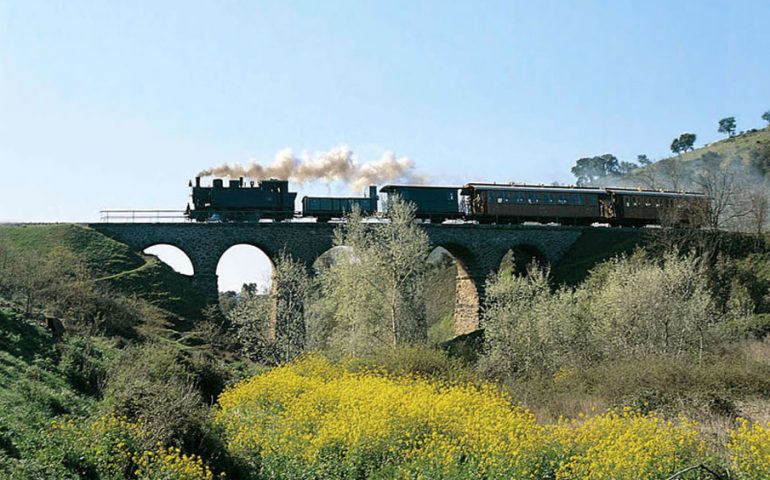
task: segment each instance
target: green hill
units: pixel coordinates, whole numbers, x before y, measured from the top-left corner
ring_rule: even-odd
[[[624,176],[622,179],[635,186],[646,188],[673,188],[695,188],[691,181],[698,172],[715,165],[722,171],[730,171],[745,175],[745,179],[750,183],[759,183],[770,178],[770,127],[762,129],[753,130],[708,144],[690,151],[658,161],[646,167],[639,168]]]
[[[192,321],[201,319],[201,311],[205,306],[205,298],[193,285],[190,278],[178,273],[154,256],[134,252],[127,246],[85,226],[74,224],[63,224],[19,225],[0,225],[0,244],[6,244],[15,250],[32,252],[45,258],[57,247],[72,251],[89,271],[90,275],[120,293],[140,298],[167,312],[178,330],[189,330]]]

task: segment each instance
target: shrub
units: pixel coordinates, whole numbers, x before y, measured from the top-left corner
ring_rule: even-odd
[[[548,271],[532,268],[527,276],[518,276],[502,271],[487,282],[487,294],[484,315],[486,354],[480,366],[485,372],[499,375],[527,376],[594,364],[606,359],[629,358],[643,358],[649,355],[689,358],[693,353],[700,356],[718,346],[730,335],[744,336],[751,319],[750,301],[742,288],[736,287],[724,310],[716,305],[708,286],[708,277],[697,258],[667,254],[661,262],[651,261],[640,252],[631,257],[614,259],[597,267],[583,284],[574,290],[564,288],[552,293],[548,280]]]
[[[530,411],[511,404],[509,398],[490,385],[447,384],[434,380],[392,375],[373,369],[351,372],[349,362],[336,363],[313,355],[240,382],[221,395],[215,421],[224,429],[228,451],[250,465],[255,478],[432,478],[469,479],[473,478],[630,479],[663,479],[685,467],[707,460],[707,451],[694,423],[667,421],[654,414],[644,414],[628,409],[551,425],[538,424]]]
[[[622,479],[645,479],[666,478],[674,472],[701,462],[705,456],[705,446],[699,435],[695,424],[685,421],[676,424],[652,414],[643,415],[627,408],[621,411],[612,411],[593,417],[559,424],[555,431],[565,449],[565,460],[556,471],[556,479],[604,480],[609,478]]]
[[[108,412],[134,420],[140,420],[148,434],[146,438],[150,445],[157,443],[181,445],[183,441],[194,442],[200,438],[202,426],[205,420],[205,408],[200,393],[196,387],[196,373],[192,368],[189,361],[176,346],[152,343],[126,348],[121,356],[114,361],[108,372],[107,381],[104,397],[104,407]]]
[[[100,349],[97,348],[89,337],[73,336],[67,336],[65,341],[56,345],[59,355],[58,367],[76,389],[86,394],[95,395],[100,394],[106,378],[106,362]]]
[[[770,478],[770,423],[762,424],[757,422],[751,423],[744,419],[740,419],[737,428],[730,432],[730,441],[728,445],[728,450],[730,461],[738,479],[758,479]]]
[[[183,454],[178,448],[164,447],[161,442],[149,447],[144,447],[151,435],[141,422],[132,422],[124,418],[113,416],[103,416],[95,419],[72,419],[56,421],[51,424],[50,431],[44,433],[46,447],[41,455],[47,463],[55,463],[58,456],[65,469],[83,478],[135,478],[139,480],[211,480],[214,476],[199,456]]]

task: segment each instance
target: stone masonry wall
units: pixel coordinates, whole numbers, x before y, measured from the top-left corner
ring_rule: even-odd
[[[333,246],[333,224],[313,223],[201,224],[185,223],[96,223],[88,226],[139,251],[158,244],[168,244],[179,248],[187,254],[194,268],[194,282],[213,303],[218,297],[216,268],[220,258],[231,246],[242,244],[254,245],[259,248],[272,260],[284,249],[295,258],[311,266],[318,257]],[[490,273],[496,272],[504,255],[513,247],[525,245],[538,251],[551,263],[558,261],[579,237],[585,227],[524,226],[520,225],[428,224],[423,226],[430,239],[432,247],[444,247],[455,257],[458,268],[455,316],[455,332],[464,334],[479,327],[479,307],[484,297],[484,282]]]

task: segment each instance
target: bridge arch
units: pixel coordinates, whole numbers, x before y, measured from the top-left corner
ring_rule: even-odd
[[[216,254],[216,268],[217,286],[219,292],[230,291],[240,292],[244,284],[256,284],[259,291],[270,292],[272,284],[272,278],[275,268],[274,259],[268,251],[255,244],[243,242],[230,245]]]
[[[193,277],[195,273],[195,269],[191,257],[185,250],[178,246],[170,243],[156,243],[143,249],[143,253],[154,256],[180,274],[189,277]]]
[[[483,276],[480,278],[477,258],[468,246],[457,243],[450,243],[431,244],[433,251],[439,248],[443,249],[452,257],[456,269],[455,286],[454,323],[454,335],[469,333],[479,328],[479,314],[482,300]]]
[[[328,268],[340,259],[340,255],[352,252],[353,248],[346,245],[336,245],[326,250],[316,257],[310,266],[313,272],[317,274],[324,268]]]
[[[542,267],[550,264],[548,258],[545,254],[539,247],[530,243],[518,243],[513,245],[503,254],[498,263],[498,271],[510,268],[516,275],[527,275],[528,269],[533,262]]]

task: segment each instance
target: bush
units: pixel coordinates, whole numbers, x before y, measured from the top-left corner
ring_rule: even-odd
[[[352,358],[347,360],[348,369],[353,372],[364,371],[368,369],[381,369],[393,375],[402,376],[415,376],[449,383],[470,382],[479,382],[476,373],[460,359],[450,357],[442,351],[423,345],[414,345],[395,348],[383,348],[363,357]]]
[[[727,445],[732,468],[736,474],[737,479],[742,480],[770,478],[770,423],[763,424],[759,423],[750,423],[746,420],[740,420],[737,428],[730,433],[730,441]]]
[[[206,417],[206,413],[200,392],[196,388],[196,373],[192,368],[188,359],[175,346],[152,343],[148,343],[143,345],[126,348],[114,362],[108,372],[106,389],[104,395],[104,408],[112,414],[143,422],[147,434],[146,439],[152,447],[157,441],[164,444],[181,445],[185,442],[194,443],[200,440]]]
[[[734,289],[724,308],[717,307],[708,287],[708,276],[697,259],[668,254],[659,262],[649,260],[640,252],[631,257],[614,259],[595,268],[585,282],[574,290],[565,288],[552,293],[548,280],[548,272],[535,268],[526,276],[516,276],[504,271],[489,279],[484,314],[486,354],[481,363],[483,371],[502,376],[527,376],[553,373],[563,368],[575,368],[617,358],[643,358],[649,355],[662,355],[687,358],[696,353],[700,359],[707,352],[715,349],[731,336],[743,336],[750,325],[751,307],[746,294],[741,288]]]
[[[221,395],[215,421],[224,429],[228,451],[251,465],[251,478],[430,478],[469,479],[473,478],[630,479],[663,479],[681,469],[708,459],[704,441],[693,423],[667,421],[654,414],[643,414],[627,409],[553,425],[539,424],[531,412],[512,405],[507,397],[490,385],[446,384],[433,380],[391,375],[373,370],[350,372],[348,363],[336,363],[313,355],[240,382]]]
[[[139,480],[211,480],[213,475],[209,467],[205,465],[199,456],[183,454],[178,448],[165,447],[160,442],[146,448],[151,436],[146,430],[141,422],[132,422],[120,417],[110,416],[104,416],[94,419],[70,419],[52,422],[50,430],[43,432],[43,448],[39,456],[45,464],[60,464],[64,471],[76,474],[78,478],[135,478]],[[58,477],[65,473],[60,471]]]
[[[58,367],[73,387],[83,393],[96,396],[100,395],[106,379],[106,361],[101,350],[95,346],[90,337],[74,336],[67,336],[65,341],[56,345],[59,355]]]

